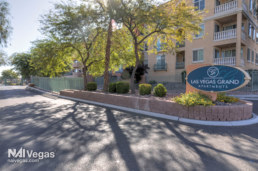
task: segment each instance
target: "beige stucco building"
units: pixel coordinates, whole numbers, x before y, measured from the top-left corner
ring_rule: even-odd
[[[240,67],[246,70],[253,69],[258,69],[258,36],[257,32],[258,22],[254,6],[256,6],[254,0],[190,0],[200,11],[204,10],[208,13],[203,12],[203,22],[200,27],[203,28],[203,32],[196,36],[192,42],[187,41],[176,50],[177,52],[173,54],[168,53],[148,54],[146,53],[144,61],[150,68],[148,75],[148,80],[164,81],[169,82],[181,82],[181,73],[185,70],[185,66],[197,63],[202,63],[226,65]]]

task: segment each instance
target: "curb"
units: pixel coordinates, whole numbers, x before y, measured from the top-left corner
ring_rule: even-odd
[[[147,111],[140,110],[124,107],[113,105],[102,103],[86,100],[75,98],[64,96],[41,90],[32,87],[28,87],[25,89],[35,90],[43,93],[50,94],[57,97],[65,99],[71,100],[94,105],[106,107],[116,109],[128,112],[136,113],[136,114],[149,116],[162,119],[166,119],[174,121],[178,121],[183,123],[187,123],[199,125],[212,126],[227,126],[225,127],[231,126],[229,127],[236,126],[246,126],[258,123],[258,117],[257,115],[253,113],[253,117],[252,118],[248,120],[236,121],[206,121],[190,119],[177,117],[178,116],[172,116],[164,114],[151,112]]]

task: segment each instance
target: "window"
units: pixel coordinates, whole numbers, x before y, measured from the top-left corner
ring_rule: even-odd
[[[163,54],[161,55],[159,55],[156,57],[157,61],[157,65],[161,66],[159,65],[165,65],[165,55]]]
[[[220,28],[219,25],[215,24],[215,32],[220,32]]]
[[[219,58],[220,56],[219,50],[217,49],[215,49],[214,54],[214,58]]]
[[[157,41],[157,51],[160,51],[165,49],[166,45],[166,43],[161,43],[163,42],[161,41],[165,39],[163,37],[162,40],[159,38]]]
[[[223,27],[223,31],[234,29],[236,28],[236,24],[232,25]]]
[[[235,57],[236,55],[236,50],[234,49],[230,49],[232,50],[223,50],[222,52],[222,56],[223,58],[228,57]]]
[[[255,40],[256,35],[256,31],[254,27],[253,28],[253,40]]]
[[[249,3],[249,9],[252,13],[253,7],[253,0],[250,0]]]
[[[196,8],[196,10],[203,10],[205,7],[205,0],[194,0],[194,5]]]
[[[241,59],[244,59],[243,54],[243,49],[242,47],[240,53],[241,57],[240,55]]]
[[[258,43],[258,33],[256,33],[256,43]]]
[[[201,30],[199,34],[195,35],[195,38],[199,38],[203,37],[204,33],[204,24],[201,24],[200,26]]]
[[[193,62],[203,62],[203,49],[198,49],[200,50],[194,50],[193,53]]]
[[[256,58],[255,63],[258,64],[258,53],[256,53]]]
[[[253,5],[253,14],[256,18],[256,0],[254,0]]]
[[[247,52],[247,61],[250,62],[250,49],[248,47]]]
[[[252,61],[254,64],[254,51],[252,51]]]
[[[248,30],[248,33],[249,37],[252,37],[252,26],[250,22],[248,28],[249,26]]]
[[[245,28],[244,23],[242,23],[242,29],[244,32]]]

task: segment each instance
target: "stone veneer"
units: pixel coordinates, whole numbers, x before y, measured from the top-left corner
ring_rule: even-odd
[[[185,118],[201,120],[216,121],[233,121],[250,119],[252,116],[252,110],[253,106],[252,102],[240,100],[242,104],[229,106],[201,106],[187,107],[176,103],[172,101],[167,101],[156,98],[151,98],[139,97],[123,95],[106,93],[98,92],[94,92],[75,90],[64,90],[60,91],[60,95],[65,96],[103,103],[125,107],[130,108],[152,112],[160,113]]]

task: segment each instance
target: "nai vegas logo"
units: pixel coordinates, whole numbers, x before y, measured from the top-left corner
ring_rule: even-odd
[[[210,67],[207,71],[207,75],[211,78],[216,78],[219,74],[219,69],[216,67]]]
[[[31,150],[26,149],[22,147],[19,150],[15,149],[8,149],[8,162],[17,163],[28,163],[39,162],[40,160],[47,159],[51,159],[55,158],[55,152],[38,152]]]

